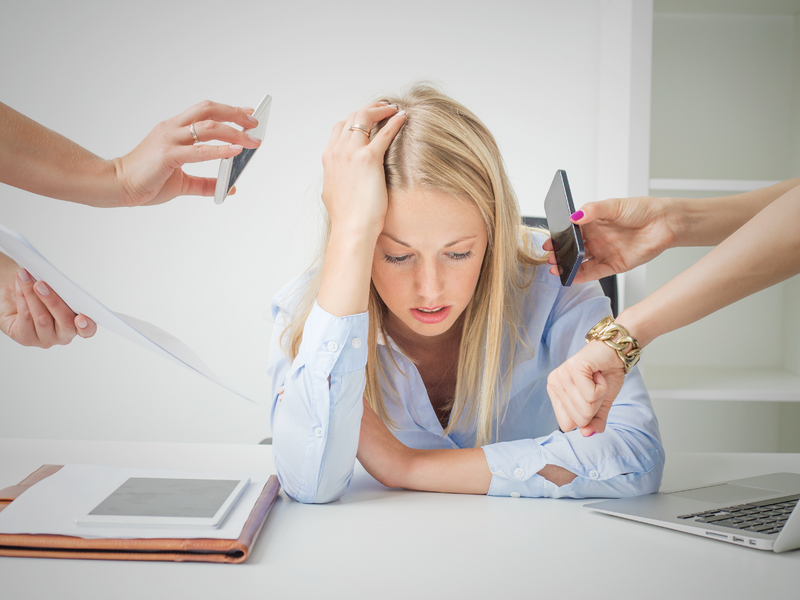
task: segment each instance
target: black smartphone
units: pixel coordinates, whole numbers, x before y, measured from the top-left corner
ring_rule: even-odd
[[[583,240],[579,226],[570,221],[570,217],[575,211],[567,175],[564,170],[558,170],[554,178],[545,200],[545,212],[554,250],[557,265],[561,280],[562,286],[569,286],[573,281],[583,260],[585,253]]]

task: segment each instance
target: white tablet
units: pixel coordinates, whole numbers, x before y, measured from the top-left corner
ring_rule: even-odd
[[[78,525],[93,526],[103,525],[171,528],[175,527],[218,528],[249,484],[249,477],[245,479],[130,477],[84,514],[73,519]]]
[[[215,191],[214,199],[216,204],[221,204],[225,199],[246,166],[250,161],[258,148],[252,149],[243,148],[239,154],[231,158],[221,160]],[[261,101],[252,115],[258,120],[258,125],[254,128],[246,131],[263,141],[272,100],[271,95],[266,95]]]

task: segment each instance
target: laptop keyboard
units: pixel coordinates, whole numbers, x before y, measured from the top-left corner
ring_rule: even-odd
[[[693,519],[698,523],[708,523],[741,530],[758,532],[768,534],[776,534],[780,532],[800,499],[800,494],[732,506],[690,514],[678,516],[679,519]]]

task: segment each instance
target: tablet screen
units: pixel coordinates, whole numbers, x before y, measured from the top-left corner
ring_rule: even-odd
[[[240,482],[239,480],[141,478],[131,477],[88,514],[96,516],[180,517],[191,518],[213,518]]]

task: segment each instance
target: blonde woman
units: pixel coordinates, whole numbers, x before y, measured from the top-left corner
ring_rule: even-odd
[[[664,459],[657,423],[639,373],[633,369],[609,415],[607,432],[590,438],[560,431],[546,390],[547,374],[584,345],[584,333],[610,310],[597,282],[563,289],[549,271],[541,245],[548,236],[522,227],[518,207],[493,136],[469,110],[431,87],[418,84],[402,95],[370,104],[336,124],[323,158],[324,178],[322,198],[330,218],[322,258],[309,272],[287,285],[273,300],[272,313],[276,322],[271,351],[273,449],[276,468],[286,494],[301,502],[330,502],[346,492],[357,457],[369,473],[386,486],[442,492],[541,497],[623,496],[650,493],[659,488]]]

